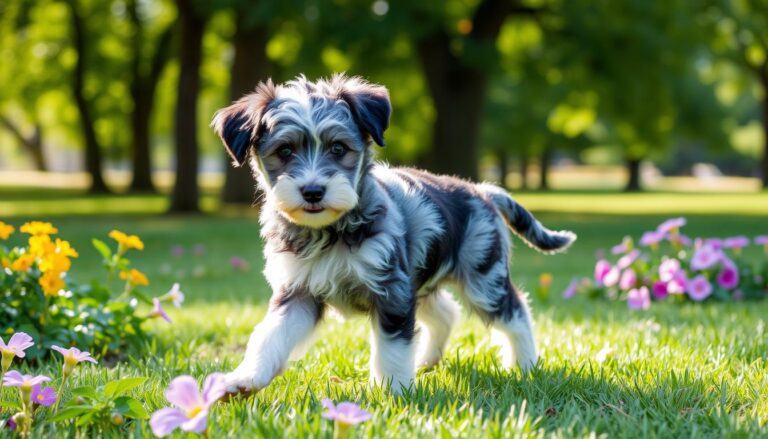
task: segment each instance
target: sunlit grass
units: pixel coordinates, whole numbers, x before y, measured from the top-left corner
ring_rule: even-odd
[[[625,198],[616,194],[521,194],[518,198],[529,207],[545,212],[538,216],[548,227],[576,230],[580,239],[567,255],[543,256],[518,243],[512,268],[514,282],[532,290],[540,272],[553,272],[555,280],[550,298],[533,297],[538,340],[543,353],[541,367],[528,376],[499,369],[486,328],[475,318],[466,318],[457,326],[442,363],[436,368],[419,374],[415,390],[399,399],[368,388],[368,321],[362,318],[324,323],[313,348],[264,391],[250,398],[217,405],[212,414],[210,437],[330,437],[333,425],[320,417],[322,398],[357,401],[374,413],[374,418],[356,431],[360,437],[513,437],[518,436],[578,437],[604,434],[610,437],[758,437],[767,435],[768,403],[764,393],[768,385],[768,337],[765,332],[767,303],[656,305],[648,312],[630,312],[624,304],[582,300],[564,301],[558,295],[572,276],[590,274],[595,251],[617,243],[624,234],[638,235],[674,212],[685,211],[689,218],[688,234],[705,236],[768,233],[764,214],[766,195],[747,195],[740,205],[727,197],[659,194]],[[105,237],[113,227],[142,236],[147,250],[131,255],[135,266],[148,273],[152,284],[145,290],[152,295],[162,294],[177,280],[188,298],[181,310],[169,309],[173,324],[153,320],[151,327],[156,336],[148,351],[112,368],[83,368],[73,384],[100,382],[106,377],[145,376],[150,380],[134,394],[152,411],[165,405],[164,389],[174,376],[186,373],[201,378],[209,372],[232,369],[239,360],[253,326],[264,315],[270,291],[260,272],[263,266],[257,220],[252,213],[190,217],[134,215],[58,216],[68,211],[65,199],[53,221],[80,252],[71,275],[83,280],[102,275],[97,254],[88,244],[93,236]],[[71,431],[42,425],[36,432],[37,437],[72,436]],[[237,272],[228,265],[231,256],[245,257],[251,264],[250,272]],[[151,435],[146,422],[128,426],[125,434],[138,437]],[[100,212],[111,212],[104,203],[115,207],[126,200],[111,197],[95,200]],[[30,206],[23,216],[9,219],[16,226],[29,217],[47,219],[50,214],[34,213]],[[184,257],[171,256],[173,245],[184,245]],[[47,364],[43,370],[57,374],[58,364]],[[203,244],[204,254],[195,256],[193,246]],[[609,352],[601,363],[596,356],[605,347]]]

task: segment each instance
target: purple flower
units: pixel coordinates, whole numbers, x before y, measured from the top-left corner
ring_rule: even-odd
[[[152,301],[154,306],[153,310],[149,314],[149,318],[156,318],[160,317],[167,321],[168,323],[172,322],[169,316],[162,307],[161,303],[160,298],[156,297],[152,299]]]
[[[202,393],[199,390],[196,380],[190,376],[179,376],[172,380],[165,394],[168,401],[177,407],[168,407],[158,410],[151,416],[150,425],[153,433],[159,437],[166,436],[179,427],[186,432],[202,433],[207,427],[209,409],[215,402],[225,394],[225,379],[223,374],[215,373],[208,376],[205,380]]]
[[[623,290],[627,290],[631,289],[635,287],[637,283],[637,275],[633,269],[629,268],[630,269],[625,270],[621,276],[619,283],[619,287]]]
[[[604,282],[605,276],[612,270],[612,266],[606,259],[601,259],[597,261],[595,266],[594,275],[595,281],[598,286],[602,286]]]
[[[603,285],[608,288],[612,287],[618,283],[620,278],[621,272],[618,267],[614,266],[609,271],[603,278]]]
[[[650,308],[651,303],[650,299],[650,295],[647,287],[644,286],[639,288],[633,289],[628,292],[627,302],[630,309],[639,310],[645,310]]]
[[[640,255],[640,251],[635,249],[630,251],[629,253],[623,256],[618,260],[616,265],[620,269],[624,269],[630,266],[637,260]]]
[[[184,255],[185,251],[184,247],[180,245],[176,245],[172,246],[171,251],[172,256],[177,257],[181,257]]]
[[[639,244],[643,246],[655,248],[661,240],[665,239],[665,233],[660,232],[656,231],[646,231],[642,236],[639,242]]]
[[[679,270],[675,275],[672,280],[667,283],[667,290],[669,294],[682,294],[686,291],[688,280],[687,273],[683,270]]]
[[[723,242],[723,247],[730,249],[740,249],[749,245],[749,239],[745,236],[738,236],[726,238]]]
[[[611,248],[611,253],[615,255],[625,253],[631,250],[633,246],[633,242],[630,236],[625,236],[620,244],[617,245]]]
[[[757,245],[768,246],[768,235],[762,235],[755,237],[754,242]]]
[[[238,256],[234,256],[230,258],[230,264],[233,269],[243,271],[247,271],[249,267],[249,266],[246,260]]]
[[[654,298],[658,300],[662,300],[667,297],[669,293],[668,288],[666,283],[662,281],[656,281],[652,287],[652,293]]]
[[[565,299],[569,299],[576,295],[579,281],[577,278],[574,278],[570,283],[563,293],[563,298]]]
[[[205,255],[206,251],[206,248],[204,244],[199,243],[194,245],[193,249],[193,253],[194,255],[199,257]]]
[[[33,403],[44,406],[50,406],[56,402],[56,394],[53,388],[49,387],[43,388],[38,384],[33,387],[31,393],[31,399]]]
[[[34,376],[28,375],[24,375],[14,370],[6,372],[3,378],[3,385],[7,387],[19,387],[23,390],[31,391],[34,386],[52,379],[43,375]]]
[[[63,367],[62,367],[64,378],[68,377],[72,372],[77,364],[83,361],[87,361],[97,365],[97,361],[93,358],[89,352],[84,352],[74,347],[67,349],[59,346],[53,345],[51,349],[62,354],[64,358]]]
[[[697,244],[697,248],[699,248],[704,245],[710,245],[713,249],[717,250],[721,250],[722,249],[724,245],[724,241],[722,239],[716,238],[708,238],[702,241],[698,240],[697,239],[698,246]]]
[[[18,427],[18,426],[14,418],[12,417],[8,419],[5,424],[5,428],[6,428],[11,431],[16,431]]]
[[[322,399],[322,405],[327,409],[322,415],[325,419],[330,419],[340,424],[347,426],[355,425],[368,420],[372,418],[372,414],[360,408],[358,405],[351,402],[342,402],[336,405],[329,399]]]
[[[25,358],[25,350],[34,345],[32,337],[23,332],[16,332],[9,340],[8,344],[5,343],[1,337],[0,340],[0,354],[2,354],[1,366],[3,371],[7,371],[14,357]]]
[[[164,295],[159,299],[164,300],[169,300],[173,303],[175,307],[180,308],[185,299],[185,295],[180,289],[180,283],[174,283],[171,289]]]
[[[686,225],[687,221],[684,217],[679,217],[670,219],[664,222],[657,227],[657,231],[663,234],[671,233],[673,234],[678,233],[680,228]]]
[[[683,234],[678,234],[676,235],[670,235],[669,240],[674,244],[679,244],[683,246],[690,246],[692,242],[690,238],[687,236]]]
[[[711,267],[720,261],[722,256],[722,252],[714,247],[711,243],[705,243],[695,252],[690,262],[691,269],[698,271],[705,270]]]
[[[669,282],[674,279],[677,273],[681,271],[681,265],[679,260],[674,258],[665,258],[662,262],[659,267],[659,277],[662,282]]]
[[[725,263],[724,261],[722,270],[719,273],[717,277],[717,282],[720,287],[724,289],[728,290],[736,288],[739,284],[740,279],[738,270],[736,265],[732,261],[728,260]]]
[[[686,292],[691,299],[695,301],[702,301],[711,295],[713,289],[711,284],[704,275],[698,275],[689,281],[686,290]]]

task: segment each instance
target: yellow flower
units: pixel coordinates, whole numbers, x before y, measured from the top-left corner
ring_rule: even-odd
[[[55,234],[58,233],[58,229],[48,222],[35,221],[31,221],[26,223],[21,226],[20,231],[34,236]]]
[[[143,250],[144,248],[144,244],[138,236],[134,235],[129,235],[117,230],[113,230],[109,233],[109,237],[113,239],[119,243],[125,250],[134,248],[132,249]]]
[[[36,236],[30,236],[29,241],[30,253],[41,258],[46,256],[55,252],[56,246],[51,240],[50,236],[46,235],[38,235]]]
[[[551,274],[544,272],[546,273],[541,273],[539,279],[540,285],[545,288],[547,288],[551,285],[552,281],[553,278]]]
[[[59,272],[57,273],[65,272],[69,270],[71,266],[71,262],[68,257],[58,253],[50,253],[44,257],[41,261],[39,265],[40,271],[45,273],[48,272]]]
[[[0,267],[4,268],[3,269],[12,267],[11,266],[11,263],[9,259],[4,257],[1,259],[0,260]]]
[[[141,285],[145,286],[149,285],[149,281],[146,275],[140,271],[136,269],[132,269],[129,271],[121,271],[119,275],[120,279],[127,280],[130,284],[134,285]]]
[[[16,272],[24,272],[28,271],[34,261],[35,257],[30,254],[24,254],[15,260],[11,265],[11,269]]]
[[[39,279],[39,283],[43,289],[45,295],[53,297],[57,296],[59,291],[64,288],[64,282],[60,274],[56,272],[51,271],[46,273]]]
[[[0,221],[0,239],[6,240],[15,230],[16,229],[12,226]]]
[[[79,255],[75,249],[71,247],[70,243],[68,241],[59,239],[57,237],[55,246],[57,253],[64,256],[77,258]]]

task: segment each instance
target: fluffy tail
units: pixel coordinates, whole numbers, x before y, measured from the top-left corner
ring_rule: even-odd
[[[505,191],[499,187],[483,183],[480,187],[488,196],[502,214],[511,230],[531,247],[548,254],[563,252],[576,240],[577,236],[571,231],[552,231],[543,226],[529,211],[519,204]]]

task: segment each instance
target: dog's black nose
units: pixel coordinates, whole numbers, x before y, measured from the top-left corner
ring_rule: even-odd
[[[312,184],[305,186],[301,188],[301,193],[305,201],[312,203],[316,203],[321,201],[323,197],[325,192],[325,188],[323,186]]]

